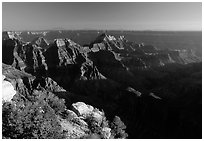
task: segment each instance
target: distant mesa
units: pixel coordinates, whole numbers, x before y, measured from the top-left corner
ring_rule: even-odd
[[[186,49],[180,50],[164,50],[158,49],[152,45],[144,45],[143,43],[139,44],[132,42],[128,41],[124,36],[120,36],[117,40],[114,36],[104,34],[99,35],[90,45],[92,52],[97,52],[100,50],[108,50],[113,52],[117,56],[121,56],[122,60],[127,60],[127,58],[126,57],[137,60],[140,60],[146,64],[144,67],[149,67],[153,66],[164,65],[168,63],[177,63],[184,64],[201,61],[201,59],[195,55],[192,50],[184,50]]]

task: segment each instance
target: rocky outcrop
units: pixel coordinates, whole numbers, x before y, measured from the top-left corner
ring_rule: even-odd
[[[72,110],[66,110],[66,112],[68,116],[65,118],[59,118],[59,119],[62,129],[65,133],[65,138],[70,139],[89,138],[91,138],[92,135],[96,135],[99,138],[110,139],[112,134],[111,131],[112,129],[107,126],[109,125],[104,125],[102,124],[106,124],[101,122],[106,122],[104,119],[106,118],[104,114],[104,113],[93,107],[84,103],[85,102],[78,102],[72,104]],[[99,129],[94,129],[94,128],[98,128]]]
[[[35,38],[34,40],[32,40],[31,44],[33,44],[44,49],[47,49],[49,44],[43,37],[39,37]]]
[[[35,89],[39,89],[43,88],[48,91],[53,92],[61,92],[66,91],[61,87],[54,81],[51,78],[47,77],[46,78],[42,77],[36,77],[29,74],[25,72],[15,69],[15,68],[5,64],[2,64],[3,69],[2,74],[5,75],[6,79],[9,81],[10,81],[14,88],[17,92],[22,94],[25,96],[27,95]]]
[[[93,107],[84,103],[85,102],[77,102],[72,104],[72,109],[76,114],[76,115],[70,111],[69,110],[69,114],[71,112],[73,116],[72,121],[76,121],[77,119],[77,124],[81,125],[80,128],[83,129],[83,127],[86,131],[88,127],[88,131],[90,127],[94,125],[90,125],[94,121],[95,126],[101,127],[101,131],[103,134],[103,138],[109,139],[111,136],[111,129],[108,127],[104,127],[103,128],[102,123],[105,117],[104,113]],[[76,138],[80,138],[81,134],[78,134],[80,135]],[[68,133],[69,134],[70,134],[69,130],[71,130],[69,128]],[[85,133],[83,136],[87,136]],[[77,127],[74,127],[72,130]]]
[[[8,81],[7,81],[5,76],[3,74],[2,77],[2,100],[6,102],[11,102],[11,100],[16,93],[16,91],[14,89],[13,85]]]
[[[106,79],[106,77],[101,74],[96,66],[94,66],[93,62],[87,59],[87,61],[83,63],[80,69],[81,69],[81,75],[80,79],[83,80],[93,80]]]
[[[97,109],[96,109],[92,106],[88,105],[83,102],[76,102],[78,103],[73,103],[72,105],[72,109],[79,117],[81,116],[86,119],[90,117],[90,115],[93,119],[94,120],[96,121],[99,126],[100,126],[103,120],[104,116],[104,114],[100,111]]]
[[[23,46],[20,51],[20,48],[19,51],[18,55],[22,58],[26,65],[25,69],[23,70],[29,73],[37,75],[41,75],[43,76],[45,75],[45,71],[49,68],[47,68],[47,64],[45,62],[45,57],[43,55],[43,51],[41,47],[38,47],[29,43],[24,45]]]
[[[94,108],[92,106],[88,105],[84,104],[86,103],[81,102],[77,102],[77,103],[72,104],[73,108],[73,112],[74,110],[76,114],[77,113],[78,116],[83,116],[84,114],[84,116],[88,115],[92,112]]]
[[[49,48],[48,48],[44,54],[46,58],[46,62],[49,68],[55,67],[68,66],[66,65],[77,64],[79,65],[86,61],[84,57],[83,57],[81,53],[79,53],[79,49],[80,47],[75,43],[70,40],[66,39],[56,39],[52,45],[51,43]]]
[[[24,43],[16,39],[6,39],[8,40],[3,40],[2,52],[3,56],[3,63],[14,66],[14,67],[18,69],[32,74],[37,73],[42,73],[42,75],[47,68],[47,66],[45,63],[45,59],[43,55],[42,54],[42,50],[41,48],[36,46],[29,43]]]

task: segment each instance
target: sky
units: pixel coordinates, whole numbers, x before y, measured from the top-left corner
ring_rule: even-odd
[[[111,3],[105,2],[107,3],[94,2],[96,3],[84,2],[73,3],[67,2],[49,3],[45,2],[43,3],[25,2],[21,3],[17,2],[2,2],[2,25],[3,30],[37,30],[60,29],[66,29],[70,30],[83,29],[91,29],[114,30],[171,30],[202,30],[202,2],[176,2],[172,3],[168,2],[163,3],[155,2],[153,3],[147,2],[144,3],[140,2],[127,3],[123,2]]]

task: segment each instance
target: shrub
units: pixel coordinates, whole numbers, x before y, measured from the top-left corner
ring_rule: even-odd
[[[63,103],[58,102],[59,99],[55,98],[53,98],[53,96],[44,95],[44,93],[35,91],[35,101],[23,100],[21,99],[20,94],[18,98],[16,98],[16,102],[10,103],[7,102],[3,103],[2,110],[2,121],[3,123],[2,128],[3,138],[7,138],[16,139],[14,138],[23,139],[55,139],[64,138],[64,135],[61,129],[56,113],[60,113],[61,110],[62,112]]]
[[[56,114],[60,114],[65,111],[66,108],[64,99],[60,99],[52,93],[50,92],[48,92],[44,90],[40,91],[40,92],[38,91],[36,91],[32,92],[35,93],[36,100],[43,100],[47,103],[48,103],[50,107],[54,110]]]
[[[129,134],[125,133],[126,126],[125,125],[121,120],[120,117],[116,116],[115,116],[112,123],[110,125],[111,129],[111,133],[113,137],[114,135],[114,138],[123,138],[123,139],[128,137],[128,135]]]
[[[93,113],[86,117],[85,121],[88,123],[88,126],[91,132],[87,137],[84,138],[92,138],[99,139],[97,138],[105,139],[110,138],[106,135],[108,134],[102,129],[109,128],[109,124],[108,119],[107,121],[104,113],[102,110],[102,123],[101,121],[97,121],[97,120],[98,119],[94,118]],[[98,112],[99,110],[95,108],[94,111],[94,112]]]
[[[88,126],[91,132],[93,133],[100,134],[101,130],[101,128],[98,124],[96,120],[93,118],[95,117],[89,116],[84,120],[88,123]]]

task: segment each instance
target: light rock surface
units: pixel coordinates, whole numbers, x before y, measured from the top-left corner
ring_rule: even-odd
[[[127,90],[128,91],[133,93],[139,97],[140,95],[141,97],[141,93],[138,91],[137,91],[134,89],[130,87],[128,87]]]
[[[98,109],[86,104],[82,102],[78,102],[73,104],[72,105],[72,110],[80,117],[86,119],[90,117],[92,117],[94,121],[95,120],[97,123],[99,127],[103,121],[104,116],[103,112],[99,111]]]
[[[105,127],[101,130],[104,132],[104,138],[106,139],[110,139],[111,135],[111,129],[107,127]]]
[[[72,122],[62,119],[60,122],[62,129],[63,130],[66,132],[66,135],[65,135],[67,139],[78,139],[84,137],[82,136],[86,136],[89,131],[88,127],[85,127],[77,124],[73,124]]]
[[[16,91],[15,91],[13,86],[10,82],[5,80],[6,77],[3,75],[2,76],[2,100],[6,102],[10,102],[13,97],[16,93]]]
[[[95,111],[97,112],[93,112],[92,115],[92,116],[94,119],[98,124],[99,125],[102,123],[103,119],[103,113],[99,111]]]
[[[63,39],[58,39],[57,38],[56,43],[58,47],[65,46],[65,43]]]
[[[79,102],[72,104],[72,108],[75,113],[79,116],[83,116],[84,114],[84,116],[90,114],[93,110],[95,108],[91,107],[93,106],[87,105],[86,104],[82,102]]]

